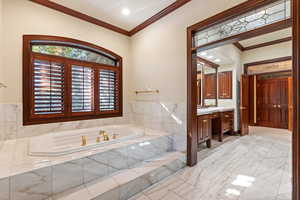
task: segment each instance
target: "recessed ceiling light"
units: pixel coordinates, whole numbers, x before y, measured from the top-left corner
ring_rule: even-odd
[[[123,8],[122,10],[122,14],[128,16],[130,14],[130,10],[127,8]]]
[[[203,56],[207,55],[207,52],[201,52],[200,55]]]
[[[215,62],[220,62],[221,60],[217,58],[216,60],[215,58]]]
[[[206,58],[210,59],[213,59],[215,57],[211,55]]]

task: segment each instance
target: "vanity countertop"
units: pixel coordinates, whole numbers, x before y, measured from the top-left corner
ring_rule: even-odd
[[[198,117],[200,115],[212,114],[213,113],[219,112],[234,111],[234,108],[232,107],[211,107],[207,108],[199,108],[197,109],[197,113]]]

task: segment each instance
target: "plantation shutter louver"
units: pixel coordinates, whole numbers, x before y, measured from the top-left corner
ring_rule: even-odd
[[[99,106],[100,112],[111,111],[117,111],[119,108],[119,95],[118,97],[119,91],[119,82],[117,76],[118,75],[116,71],[111,70],[101,69],[99,72]]]
[[[55,114],[59,114],[64,112],[64,65],[60,63],[53,62],[42,60],[34,59],[33,62],[33,105],[33,114],[38,115]]]
[[[94,83],[93,76],[93,69],[89,67],[77,66],[73,65],[72,68],[72,112],[91,112],[93,108],[93,87]]]

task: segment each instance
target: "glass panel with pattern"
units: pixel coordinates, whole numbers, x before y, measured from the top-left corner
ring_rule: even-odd
[[[32,51],[38,53],[58,56],[85,61],[114,66],[116,66],[116,61],[113,59],[99,53],[78,48],[74,47],[63,46],[55,45],[33,44],[32,47]]]
[[[194,42],[193,46],[195,47],[199,46],[222,39],[258,28],[270,24],[287,19],[291,17],[291,12],[290,8],[291,4],[291,0],[279,0],[261,8],[247,13],[238,17],[231,19],[219,24],[215,25],[210,28],[200,31],[196,32],[194,36]]]

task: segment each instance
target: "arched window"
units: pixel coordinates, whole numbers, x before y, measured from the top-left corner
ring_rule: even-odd
[[[25,125],[68,121],[100,118],[122,116],[122,58],[114,53],[101,47],[85,42],[67,38],[51,36],[25,35],[23,39],[23,117],[24,115],[23,124]]]

